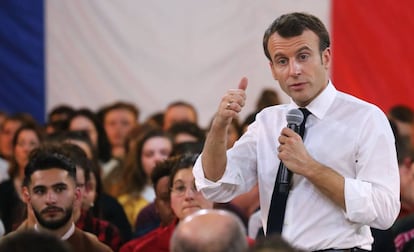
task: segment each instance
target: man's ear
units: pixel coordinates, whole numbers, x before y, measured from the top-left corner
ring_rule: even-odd
[[[322,53],[322,63],[325,68],[325,69],[329,69],[329,68],[331,64],[332,58],[331,54],[331,50],[329,47],[325,49]]]
[[[404,167],[408,168],[409,171],[411,168],[412,163],[412,159],[409,157],[405,157],[403,160]]]
[[[22,188],[22,192],[23,200],[25,203],[29,203],[30,201],[30,197],[29,188],[25,186],[23,187]]]
[[[80,188],[76,186],[75,189],[75,197],[76,201],[81,201],[82,197],[82,193]]]
[[[278,80],[273,66],[273,62],[271,61],[269,61],[269,65],[272,73],[272,75],[274,79],[274,80]]]

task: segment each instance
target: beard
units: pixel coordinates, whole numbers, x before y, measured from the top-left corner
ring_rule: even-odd
[[[64,226],[72,217],[73,207],[69,207],[65,209],[56,207],[48,207],[39,212],[34,207],[33,210],[34,214],[39,224],[43,227],[51,230],[55,230],[60,228]],[[59,219],[47,220],[49,219],[43,218],[42,214],[43,214],[49,210],[57,210],[63,212],[64,212],[64,216]]]

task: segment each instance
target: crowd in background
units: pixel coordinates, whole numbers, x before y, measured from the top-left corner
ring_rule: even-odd
[[[107,104],[96,111],[86,108],[77,108],[64,104],[55,107],[48,113],[47,122],[43,125],[34,120],[32,116],[26,113],[9,114],[0,112],[0,216],[4,234],[34,226],[36,221],[23,193],[25,168],[30,158],[31,151],[43,145],[57,143],[69,149],[68,145],[75,145],[81,148],[90,162],[86,164],[77,164],[77,182],[83,193],[82,207],[78,211],[74,211],[75,225],[85,231],[95,234],[97,238],[115,251],[119,251],[124,246],[123,251],[128,251],[124,245],[130,241],[137,245],[142,237],[146,238],[152,232],[160,227],[175,226],[179,219],[184,218],[186,214],[179,214],[170,207],[170,187],[163,177],[168,181],[170,171],[173,166],[169,159],[189,153],[197,154],[201,153],[207,130],[199,126],[197,110],[193,105],[185,101],[173,101],[164,110],[154,114],[142,121],[140,117],[140,110],[136,104],[120,101]],[[193,197],[205,203],[200,208],[211,208],[224,209],[234,213],[247,229],[250,217],[259,207],[258,188],[250,192],[235,198],[233,202],[223,203],[209,202],[200,195]],[[257,102],[257,110],[252,112],[244,121],[234,119],[229,131],[228,149],[233,145],[253,120],[256,113],[266,107],[280,103],[277,94],[274,90],[266,89]],[[75,152],[71,158],[80,162],[80,154]],[[164,173],[156,170],[156,166],[164,167]],[[184,168],[191,167],[192,158]]]
[[[71,149],[70,145],[77,145],[84,153],[71,152],[71,157],[77,165],[77,184],[82,190],[82,204],[79,210],[74,212],[74,219],[77,227],[94,235],[114,251],[161,251],[169,248],[171,236],[178,223],[194,211],[184,212],[181,205],[186,201],[193,202],[200,209],[223,209],[234,214],[246,229],[246,238],[247,244],[256,239],[261,242],[254,246],[259,250],[274,242],[288,249],[289,245],[278,237],[264,240],[259,213],[259,195],[257,186],[250,191],[226,203],[209,202],[196,190],[191,170],[197,154],[201,153],[208,129],[199,127],[197,110],[193,105],[185,101],[176,101],[169,104],[164,110],[154,114],[143,121],[140,117],[140,110],[135,104],[118,101],[104,106],[97,111],[93,111],[87,108],[76,108],[63,104],[52,109],[48,114],[47,123],[42,126],[27,113],[8,114],[0,111],[0,234],[5,235],[16,230],[27,229],[35,225],[36,220],[22,191],[24,185],[24,170],[29,160],[31,151],[45,144],[58,142],[64,148]],[[412,150],[414,113],[408,106],[398,105],[388,111],[389,119],[395,134],[401,181],[401,213],[391,229],[385,231],[372,229],[374,240],[373,251],[400,251],[411,246],[414,229],[414,155]],[[256,113],[269,106],[280,104],[277,93],[273,90],[264,90],[258,99],[256,109],[243,120],[233,120],[229,130],[228,149],[232,146],[254,120]],[[87,157],[87,164],[83,163],[82,155]]]

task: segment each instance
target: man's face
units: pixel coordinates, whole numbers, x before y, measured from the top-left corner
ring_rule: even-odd
[[[270,65],[274,79],[278,81],[283,91],[293,99],[297,105],[304,107],[310,103],[316,96],[320,94],[327,84],[329,79],[329,75],[328,71],[331,59],[330,48],[325,49],[321,54],[319,50],[319,39],[315,33],[309,30],[305,30],[301,35],[289,38],[283,38],[277,32],[271,35],[268,42],[268,49],[272,60]]]
[[[34,213],[39,224],[43,227],[47,229],[55,230],[60,228],[71,222],[74,203],[79,203],[80,197],[80,192],[75,183],[74,179],[69,176],[66,170],[55,168],[46,170],[41,170],[37,171],[32,174],[28,192],[29,194],[28,200],[33,209]]]

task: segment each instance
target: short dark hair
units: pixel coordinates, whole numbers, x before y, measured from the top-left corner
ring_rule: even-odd
[[[177,161],[171,171],[169,181],[169,188],[172,188],[174,180],[174,178],[178,172],[179,171],[183,169],[192,168],[194,165],[199,155],[200,154],[192,153],[186,153],[176,157],[177,159]]]
[[[389,111],[389,115],[392,120],[398,120],[402,122],[409,123],[414,123],[414,112],[409,106],[403,105],[396,105],[392,107],[391,107]]]
[[[55,115],[65,115],[63,116],[67,119],[63,119],[66,120],[71,117],[71,116],[75,111],[75,110],[72,106],[64,104],[60,104],[52,108],[52,109],[48,114],[48,120],[49,122],[52,121],[52,117]]]
[[[151,173],[151,181],[155,189],[159,180],[164,177],[169,176],[173,167],[174,167],[178,160],[178,158],[176,157],[171,157],[161,162],[156,164],[156,165]]]
[[[190,103],[185,101],[179,100],[177,101],[176,101],[169,103],[167,107],[164,112],[164,119],[165,117],[166,112],[172,108],[181,106],[189,108],[193,113],[195,118],[196,123],[198,120],[198,113],[195,107]],[[165,122],[165,118],[163,122],[164,124]]]
[[[182,133],[186,133],[196,138],[198,141],[203,142],[205,141],[206,135],[205,131],[198,126],[198,124],[191,122],[185,121],[181,121],[183,122],[177,122],[172,125],[167,131],[171,134],[173,138]]]
[[[105,118],[108,112],[115,110],[122,109],[129,111],[134,115],[136,121],[137,120],[139,119],[140,112],[137,106],[132,103],[130,103],[122,101],[117,101],[102,108],[100,112],[102,121],[104,121]]]
[[[77,145],[72,143],[64,142],[63,144],[62,142],[62,147],[69,158],[74,162],[75,166],[77,166],[84,171],[85,182],[89,182],[90,180],[90,175],[92,163],[91,162],[88,158],[84,150]]]
[[[28,186],[31,182],[31,177],[34,172],[41,170],[46,170],[54,168],[62,169],[67,171],[70,177],[72,177],[76,184],[76,167],[74,162],[70,158],[67,154],[62,146],[54,144],[46,144],[32,151],[29,158],[29,161],[25,169],[25,173],[24,184]]]
[[[263,40],[263,46],[266,57],[272,62],[271,56],[268,50],[268,43],[270,36],[276,32],[281,36],[285,38],[289,38],[301,35],[305,30],[309,30],[315,32],[319,39],[319,49],[321,53],[323,51],[330,46],[330,42],[329,33],[324,25],[320,19],[313,15],[307,13],[299,12],[294,12],[282,15],[275,20],[274,21],[265,32]]]

